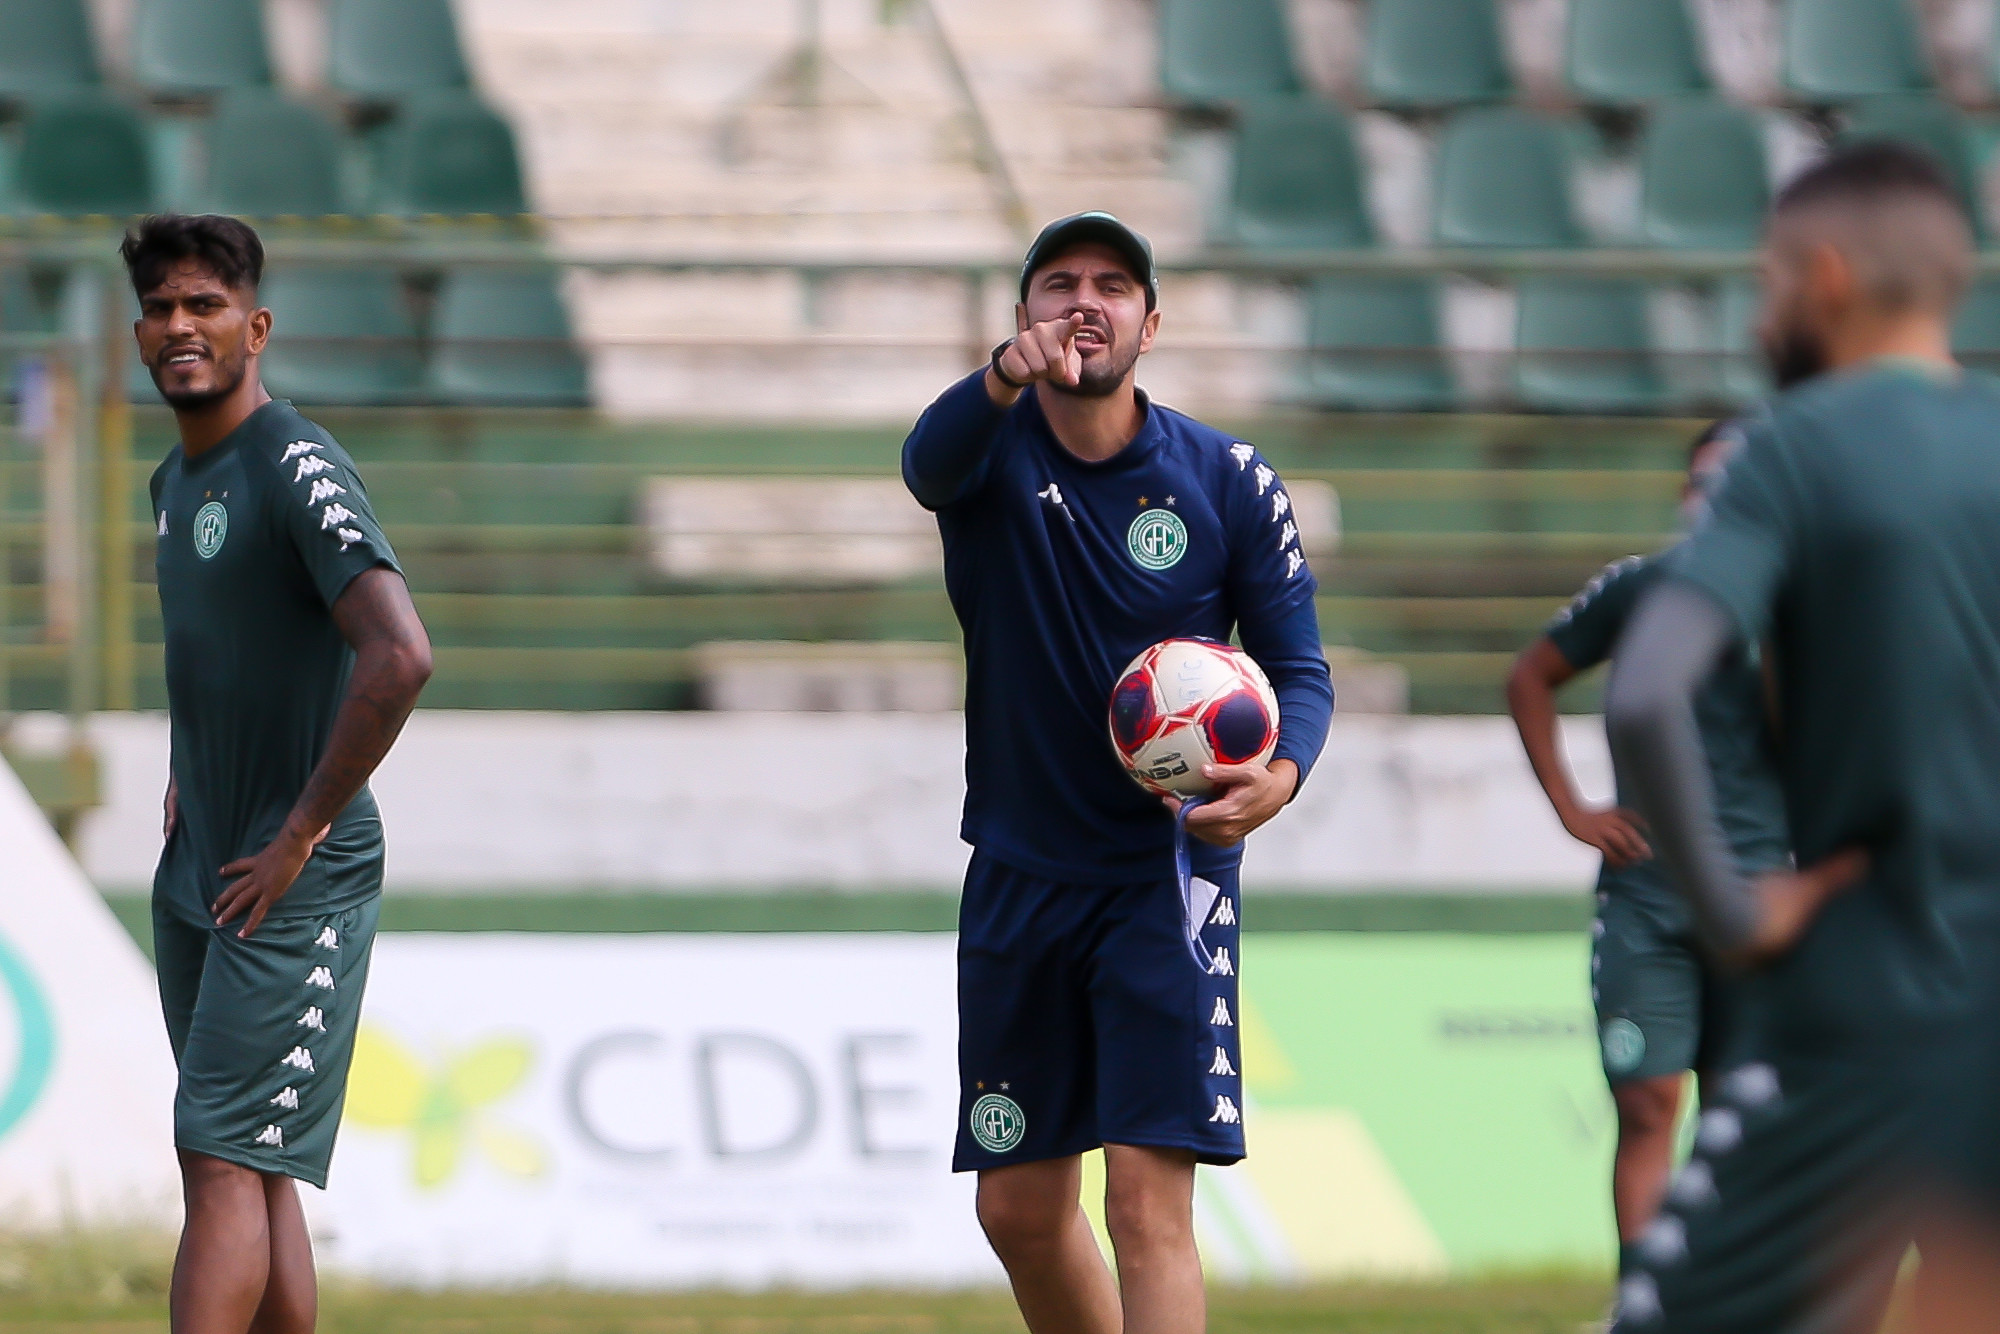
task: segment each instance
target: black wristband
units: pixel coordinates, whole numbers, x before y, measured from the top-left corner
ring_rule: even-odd
[[[1000,360],[1006,351],[1013,346],[1016,340],[1010,337],[994,348],[990,360],[990,368],[997,379],[1008,388],[1018,392],[1029,388],[1029,382],[1014,381],[1000,366]]]

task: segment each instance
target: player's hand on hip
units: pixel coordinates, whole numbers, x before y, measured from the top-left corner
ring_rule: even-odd
[[[1615,807],[1602,810],[1580,810],[1564,818],[1564,828],[1576,839],[1596,849],[1613,868],[1622,868],[1650,858],[1653,853],[1642,832],[1643,822],[1635,812]]]
[[[1022,326],[1013,342],[999,358],[1000,369],[1012,380],[1022,383],[1048,381],[1073,387],[1081,383],[1082,356],[1074,343],[1087,318],[1081,312],[1030,326],[1021,316]]]
[[[237,935],[247,939],[258,927],[278,900],[289,890],[314,850],[330,835],[330,824],[308,840],[291,833],[289,827],[255,856],[239,859],[220,868],[223,879],[231,881],[214,904],[216,926],[224,926],[243,913],[249,913]]]
[[[1217,847],[1232,847],[1279,812],[1291,798],[1298,785],[1299,772],[1293,761],[1280,759],[1269,765],[1205,765],[1202,774],[1217,786],[1217,793],[1190,813],[1185,824],[1189,833]],[[1182,802],[1171,797],[1164,799],[1170,811],[1178,814]]]
[[[1860,881],[1866,874],[1871,861],[1867,852],[1858,848],[1843,849],[1805,869],[1774,871],[1758,877],[1753,884],[1758,916],[1756,933],[1744,951],[1750,962],[1766,961],[1791,949],[1827,902]]]

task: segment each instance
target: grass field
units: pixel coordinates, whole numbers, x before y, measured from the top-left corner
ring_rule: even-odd
[[[1005,1292],[932,1293],[870,1292],[839,1294],[616,1294],[547,1289],[500,1292],[412,1293],[333,1279],[325,1287],[319,1329],[328,1334],[1013,1334],[1023,1328]],[[1214,1294],[1211,1327],[1218,1334],[1576,1334],[1603,1313],[1607,1285],[1599,1279],[1521,1278],[1434,1285],[1356,1285],[1295,1289],[1221,1289]],[[15,1334],[164,1334],[170,1242],[152,1233],[42,1238],[0,1235],[0,1332]]]

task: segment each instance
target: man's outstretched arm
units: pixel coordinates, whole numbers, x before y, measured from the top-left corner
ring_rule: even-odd
[[[334,818],[354,799],[396,740],[433,668],[431,646],[401,573],[381,565],[354,577],[332,607],[332,616],[356,656],[347,692],[335,717],[326,748],[278,836],[256,856],[235,861],[221,869],[230,882],[215,905],[218,926],[249,912],[240,934],[248,937],[289,887]]]

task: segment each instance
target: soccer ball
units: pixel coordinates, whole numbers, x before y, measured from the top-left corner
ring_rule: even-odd
[[[1201,772],[1204,765],[1267,762],[1277,743],[1279,711],[1276,698],[1261,668],[1241,649],[1207,639],[1184,638],[1165,640],[1142,652],[1122,673],[1114,687],[1108,714],[1111,743],[1130,774],[1141,786],[1158,795],[1208,796],[1215,787]]]

